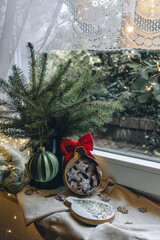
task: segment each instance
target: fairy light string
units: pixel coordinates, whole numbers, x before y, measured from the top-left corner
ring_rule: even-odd
[[[148,69],[153,70],[157,73],[153,74],[150,78],[149,76],[148,83],[151,85],[146,85],[144,90],[142,91],[146,91],[145,90],[149,92],[150,91],[152,91],[153,87],[153,86],[157,85],[156,81],[159,76],[160,78],[160,61],[159,63],[160,58],[156,56],[153,56],[153,59],[149,59],[149,62],[151,62],[155,64],[156,65],[151,66],[147,65],[142,59],[139,59],[140,61],[139,67],[142,67]],[[135,64],[137,63],[133,60],[131,54],[130,56],[128,51],[125,53],[128,53],[127,57],[131,63]],[[134,49],[133,51],[132,49],[131,53],[135,53]],[[123,88],[126,89],[126,87]],[[121,71],[123,71],[122,69]]]

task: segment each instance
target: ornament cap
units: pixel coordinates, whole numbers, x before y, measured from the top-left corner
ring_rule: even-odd
[[[41,145],[38,149],[38,153],[39,152],[45,151],[45,147]]]

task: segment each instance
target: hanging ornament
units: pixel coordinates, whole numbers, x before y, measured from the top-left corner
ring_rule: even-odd
[[[96,161],[95,159],[88,156],[84,147],[83,146],[79,146],[78,148],[77,146],[74,152],[74,156],[67,164],[64,170],[63,179],[65,184],[69,190],[78,195],[88,195],[93,193],[97,190],[101,183],[102,179],[102,170],[100,166]]]
[[[47,182],[51,180],[57,175],[59,167],[59,163],[57,157],[52,153],[43,149],[34,153],[31,157],[28,163],[28,169],[30,174],[32,178],[33,179],[38,182]]]

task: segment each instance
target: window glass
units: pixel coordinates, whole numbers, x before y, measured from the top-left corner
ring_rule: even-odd
[[[160,157],[160,52],[156,51],[135,50],[117,51],[100,52],[90,51],[86,52],[82,51],[75,51],[67,52],[57,51],[49,55],[49,63],[48,74],[55,64],[61,64],[69,58],[72,58],[72,69],[67,73],[67,77],[74,78],[79,76],[89,68],[92,69],[93,75],[99,70],[101,74],[98,80],[99,86],[99,90],[97,90],[97,94],[94,94],[90,97],[109,102],[107,101],[119,102],[123,106],[124,110],[115,114],[111,117],[110,122],[105,124],[103,128],[98,129],[93,132],[95,147],[108,151],[115,152],[122,154],[134,156],[155,161],[159,161]]]

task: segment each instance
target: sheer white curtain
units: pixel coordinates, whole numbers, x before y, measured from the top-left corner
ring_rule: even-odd
[[[50,51],[56,49],[67,50],[86,49],[103,51],[125,49],[160,49],[160,0],[64,0],[64,4],[55,26],[54,30],[50,35],[45,46],[45,50]]]
[[[17,62],[23,70],[24,66],[25,67],[27,59],[26,54],[26,43],[29,41],[33,43],[35,48],[36,52],[39,52],[46,42],[49,36],[51,31],[54,27],[55,22],[58,16],[62,6],[64,0],[4,0],[0,0],[0,77],[6,79],[8,71],[12,63]]]
[[[33,42],[36,52],[57,50],[75,50],[79,49],[102,50],[110,50],[139,48],[144,49],[160,49],[160,0],[74,0],[4,0],[0,0],[0,77],[6,78],[11,63],[17,62],[23,70],[26,76],[27,72],[27,61],[26,44],[28,41]]]

